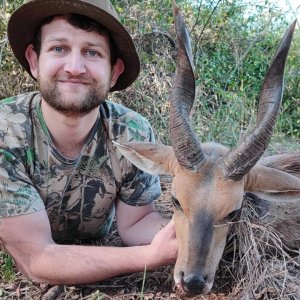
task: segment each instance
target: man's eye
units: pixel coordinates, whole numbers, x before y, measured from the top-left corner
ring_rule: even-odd
[[[86,54],[91,57],[95,57],[99,56],[98,52],[93,50],[88,50],[87,49]]]
[[[62,53],[63,51],[63,47],[53,47],[52,50],[57,53]]]
[[[175,208],[178,209],[182,209],[180,204],[178,200],[173,196],[172,197],[172,202]]]

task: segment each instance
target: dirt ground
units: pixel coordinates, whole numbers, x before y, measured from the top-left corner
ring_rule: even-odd
[[[193,299],[212,300],[241,299],[234,297],[232,291],[234,288],[235,274],[227,270],[227,265],[223,263],[216,275],[215,282],[211,294],[204,296],[188,297],[182,294],[174,288],[173,275],[173,266],[164,267],[152,272],[144,272],[122,276],[96,284],[69,286],[52,286],[45,284],[37,284],[29,281],[19,272],[15,268],[16,276],[8,282],[0,278],[0,299],[7,300],[24,299],[40,299],[45,300],[64,299],[77,300],[75,299],[102,300],[107,299],[126,300],[143,299],[148,300],[153,299],[157,300],[166,299]],[[170,199],[171,176],[161,176],[162,191],[162,195],[157,202],[157,207],[164,216],[172,216],[172,207]],[[111,234],[103,240],[96,243],[96,245],[110,245],[121,246],[121,242],[114,224]],[[290,272],[298,281],[300,287],[300,269],[299,264],[293,266]],[[270,148],[270,153],[277,153],[282,152],[284,146],[281,144]],[[263,293],[259,296],[245,299],[245,300],[256,299],[260,300],[269,299],[276,299],[265,297],[267,293]],[[299,142],[297,141],[292,147],[289,143],[290,150],[299,150]],[[295,297],[286,297],[283,299],[300,299],[300,293],[299,298]],[[0,264],[4,263],[3,262],[0,255]]]

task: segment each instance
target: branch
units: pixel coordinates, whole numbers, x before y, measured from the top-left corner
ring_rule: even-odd
[[[202,4],[202,0],[201,0],[199,5],[198,7],[196,20],[191,30],[190,29],[190,34],[192,33],[195,28],[198,24],[198,23],[200,16],[200,12]]]
[[[194,47],[194,51],[193,51],[195,54],[196,57],[196,53],[197,51],[198,45],[200,41],[204,31],[209,23],[220,2],[222,1],[220,0],[218,0],[217,4],[216,4],[211,13],[202,30],[198,38],[195,43]]]

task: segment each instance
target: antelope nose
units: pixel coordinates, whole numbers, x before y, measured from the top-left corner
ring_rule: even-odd
[[[182,285],[185,292],[195,294],[201,294],[205,286],[205,281],[203,276],[201,275],[194,274],[190,274],[188,275],[183,277],[182,280]]]

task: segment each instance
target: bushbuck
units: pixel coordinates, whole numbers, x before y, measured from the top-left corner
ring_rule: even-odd
[[[175,3],[173,3],[173,10],[178,41],[179,45],[177,63],[170,100],[170,121],[169,126],[172,146],[152,143],[137,143],[115,144],[120,153],[140,169],[151,174],[171,174],[173,178],[171,193],[174,209],[174,217],[176,234],[178,242],[178,256],[174,270],[174,279],[176,284],[182,287],[185,292],[193,294],[206,294],[211,290],[214,280],[215,273],[224,249],[229,228],[229,223],[241,207],[243,197],[246,192],[273,193],[282,195],[289,194],[300,196],[300,152],[291,154],[285,154],[268,158],[260,159],[268,145],[282,100],[284,71],[285,63],[295,26],[295,21],[290,27],[282,39],[262,85],[255,129],[232,150],[218,143],[205,143],[201,145],[190,125],[189,116],[195,97],[195,83],[192,54],[188,32],[185,26],[183,18]]]

